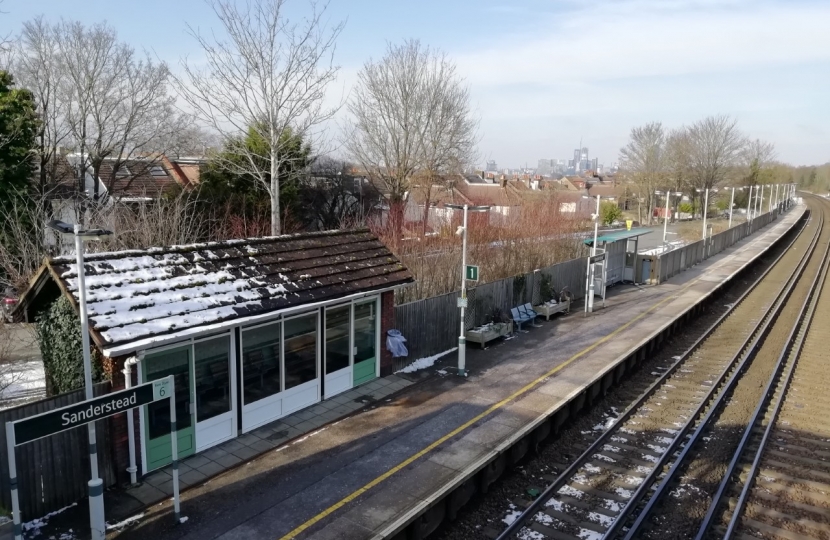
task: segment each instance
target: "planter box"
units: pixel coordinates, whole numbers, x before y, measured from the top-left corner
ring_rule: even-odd
[[[482,349],[485,347],[486,343],[500,337],[506,336],[512,334],[512,321],[504,323],[493,323],[466,331],[465,336],[467,342],[479,343]]]
[[[551,315],[558,313],[569,313],[570,307],[570,298],[567,301],[555,303],[547,303],[532,307],[540,316],[544,316],[549,321]]]

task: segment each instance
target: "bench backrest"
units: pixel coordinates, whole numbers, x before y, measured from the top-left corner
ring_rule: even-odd
[[[517,307],[516,309],[515,307],[511,309],[511,313],[512,317],[514,320],[518,320],[526,318],[527,317],[522,316]]]

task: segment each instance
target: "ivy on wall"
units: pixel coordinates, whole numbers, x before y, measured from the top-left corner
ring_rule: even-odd
[[[84,387],[84,374],[82,344],[80,332],[80,320],[69,300],[62,296],[37,317],[36,334],[44,364],[47,394],[53,395],[67,392]],[[102,357],[92,343],[90,343],[93,382],[98,382],[104,379],[104,371],[102,367]]]

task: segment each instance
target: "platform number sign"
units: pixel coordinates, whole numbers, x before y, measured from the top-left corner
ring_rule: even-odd
[[[170,397],[171,388],[170,381],[167,377],[163,379],[153,381],[153,401],[155,401],[166,398]]]
[[[477,282],[479,278],[479,266],[473,265],[467,265],[466,268],[465,275],[467,280]]]

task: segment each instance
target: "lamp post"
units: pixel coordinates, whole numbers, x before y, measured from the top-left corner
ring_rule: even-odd
[[[703,207],[703,218],[702,237],[705,241],[706,237],[706,228],[707,222],[708,204],[709,188],[704,189],[706,190],[695,189],[696,192],[701,192],[701,191],[705,192],[705,199]]]
[[[46,225],[61,234],[74,236],[78,277],[78,298],[81,332],[85,386],[85,400],[93,399],[92,374],[89,343],[89,333],[86,300],[86,294],[84,264],[84,240],[99,240],[105,237],[112,235],[111,231],[100,229],[84,229],[78,224],[73,225],[57,220],[52,220]],[[95,540],[104,540],[106,532],[106,526],[104,514],[103,487],[103,482],[99,476],[97,453],[95,422],[89,422],[88,427],[88,441],[91,472],[91,478],[88,485],[91,538]]]
[[[594,281],[592,259],[596,255],[598,234],[598,226],[600,218],[600,202],[602,198],[599,194],[596,197],[596,211],[592,216],[594,223],[594,234],[590,257],[588,258],[586,276],[586,289],[587,297],[584,310],[585,314],[593,311],[593,299],[595,287]],[[582,199],[593,199],[593,197],[583,195]],[[611,201],[615,197],[605,197]]]
[[[664,251],[666,251],[667,245],[667,224],[670,213],[670,199],[672,195],[678,196],[678,197],[682,196],[682,192],[675,192],[673,193],[669,191],[665,192],[661,191],[655,191],[655,195],[659,196],[664,195],[666,196],[666,206],[664,214],[664,226],[663,237]]]
[[[733,213],[735,190],[743,190],[743,187],[731,187],[731,193],[729,209],[729,215],[728,228],[732,228]]]
[[[747,203],[747,220],[748,224],[752,220],[751,209],[752,196],[753,186],[749,186],[749,193]]]
[[[776,184],[775,187],[776,187],[775,194],[775,206],[778,207],[780,203],[779,196],[779,192],[780,184]]]
[[[459,301],[460,313],[460,332],[458,342],[458,375],[462,376],[466,376],[465,355],[466,357],[465,315],[466,299],[466,250],[467,244],[468,212],[484,212],[489,211],[490,206],[474,206],[466,205],[446,204],[444,207],[463,210],[463,224],[457,228],[456,234],[462,236],[462,254],[461,277],[461,300]]]

